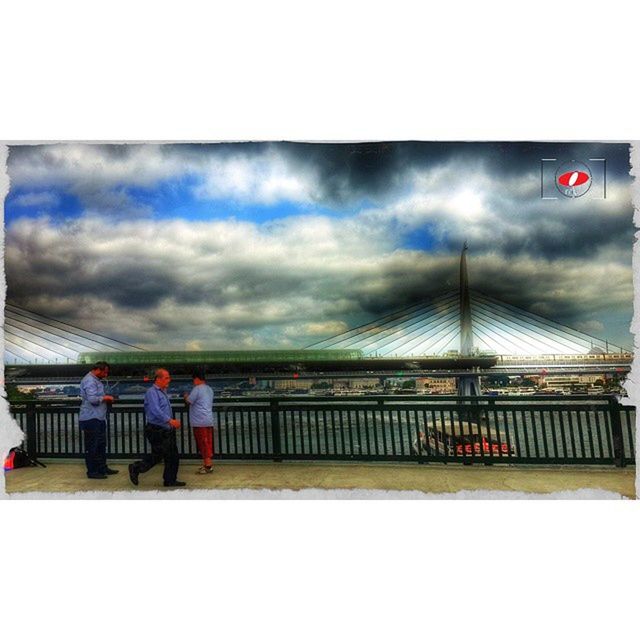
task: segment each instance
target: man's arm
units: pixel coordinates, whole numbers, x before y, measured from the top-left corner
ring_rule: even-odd
[[[198,386],[194,386],[190,393],[186,392],[185,391],[184,398],[185,402],[188,404],[193,404],[196,400],[198,398],[199,392],[199,388]]]
[[[81,387],[84,392],[87,399],[92,405],[97,406],[107,397],[103,395],[103,391],[100,384],[95,380],[90,379],[83,381]]]

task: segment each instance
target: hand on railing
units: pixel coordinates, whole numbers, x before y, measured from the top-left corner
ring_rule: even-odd
[[[181,427],[181,423],[179,420],[175,419],[171,419],[169,420],[169,424],[172,428],[177,429],[178,429]]]
[[[102,400],[107,403],[111,403],[114,402],[114,397],[110,395],[107,395],[103,396]]]

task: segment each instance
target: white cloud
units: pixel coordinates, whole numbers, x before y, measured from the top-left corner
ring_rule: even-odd
[[[122,187],[150,187],[162,181],[196,175],[199,181],[193,188],[195,197],[209,199],[229,198],[247,203],[273,204],[282,201],[309,203],[317,199],[318,177],[311,167],[303,169],[275,147],[266,146],[250,152],[239,145],[237,149],[209,147],[207,153],[197,146],[168,146],[149,144],[109,145],[60,144],[41,147],[25,147],[11,151],[10,168],[12,184],[19,186],[57,185],[67,188],[87,206],[109,206],[109,201],[123,196]]]
[[[575,328],[579,330],[585,332],[589,334],[601,334],[605,329],[604,325],[602,322],[595,320],[589,320],[585,321],[580,321],[576,323]]]
[[[69,185],[79,191],[89,188],[111,187],[123,184],[146,186],[180,173],[179,156],[168,154],[163,154],[161,146],[152,144],[136,145],[97,145],[77,143],[27,147],[11,149],[9,159],[12,184],[22,185],[57,184]]]
[[[203,183],[195,188],[195,195],[200,198],[211,199],[227,198],[251,203],[270,204],[285,201],[308,204],[315,200],[317,196],[314,192],[314,183],[318,184],[310,171],[296,167],[275,149],[269,149],[259,154],[249,155],[238,153],[223,157],[212,155],[202,168]]]
[[[284,335],[290,337],[298,337],[302,335],[307,336],[320,336],[322,337],[346,332],[349,328],[346,322],[339,320],[331,320],[323,322],[309,322],[305,324],[289,326],[284,329]]]
[[[21,207],[30,207],[34,206],[49,207],[54,207],[58,205],[60,201],[58,196],[55,193],[48,191],[42,192],[31,192],[20,195],[13,200],[14,204]]]
[[[607,200],[565,198],[557,201],[545,201],[540,198],[540,175],[530,171],[505,175],[497,173],[484,163],[470,164],[451,160],[447,163],[407,173],[407,187],[402,195],[384,206],[363,210],[358,216],[369,224],[392,227],[396,234],[415,233],[421,230],[441,244],[444,250],[460,247],[466,239],[475,255],[497,250],[507,255],[528,255],[551,258],[574,255],[587,255],[593,260],[601,252],[611,252],[610,243],[615,246],[616,260],[630,263],[632,234],[630,192],[619,179],[610,178]],[[629,240],[628,251],[620,250],[621,241]]]

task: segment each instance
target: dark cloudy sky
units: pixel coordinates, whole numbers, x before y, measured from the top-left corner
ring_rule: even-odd
[[[5,204],[7,301],[148,348],[176,349],[301,347],[457,285],[459,251],[468,240],[471,288],[624,346],[632,344],[629,328],[633,297],[631,263],[633,235],[628,144],[399,143],[345,144],[250,143],[215,145],[54,145],[11,147],[8,165],[11,188]],[[596,199],[596,186],[582,198],[541,199],[541,158],[565,160],[607,159],[607,199]]]

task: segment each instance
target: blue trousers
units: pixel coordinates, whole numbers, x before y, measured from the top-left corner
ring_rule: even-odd
[[[88,476],[104,474],[107,467],[106,454],[106,421],[95,419],[80,422],[80,428],[84,435],[84,440],[85,460]]]

